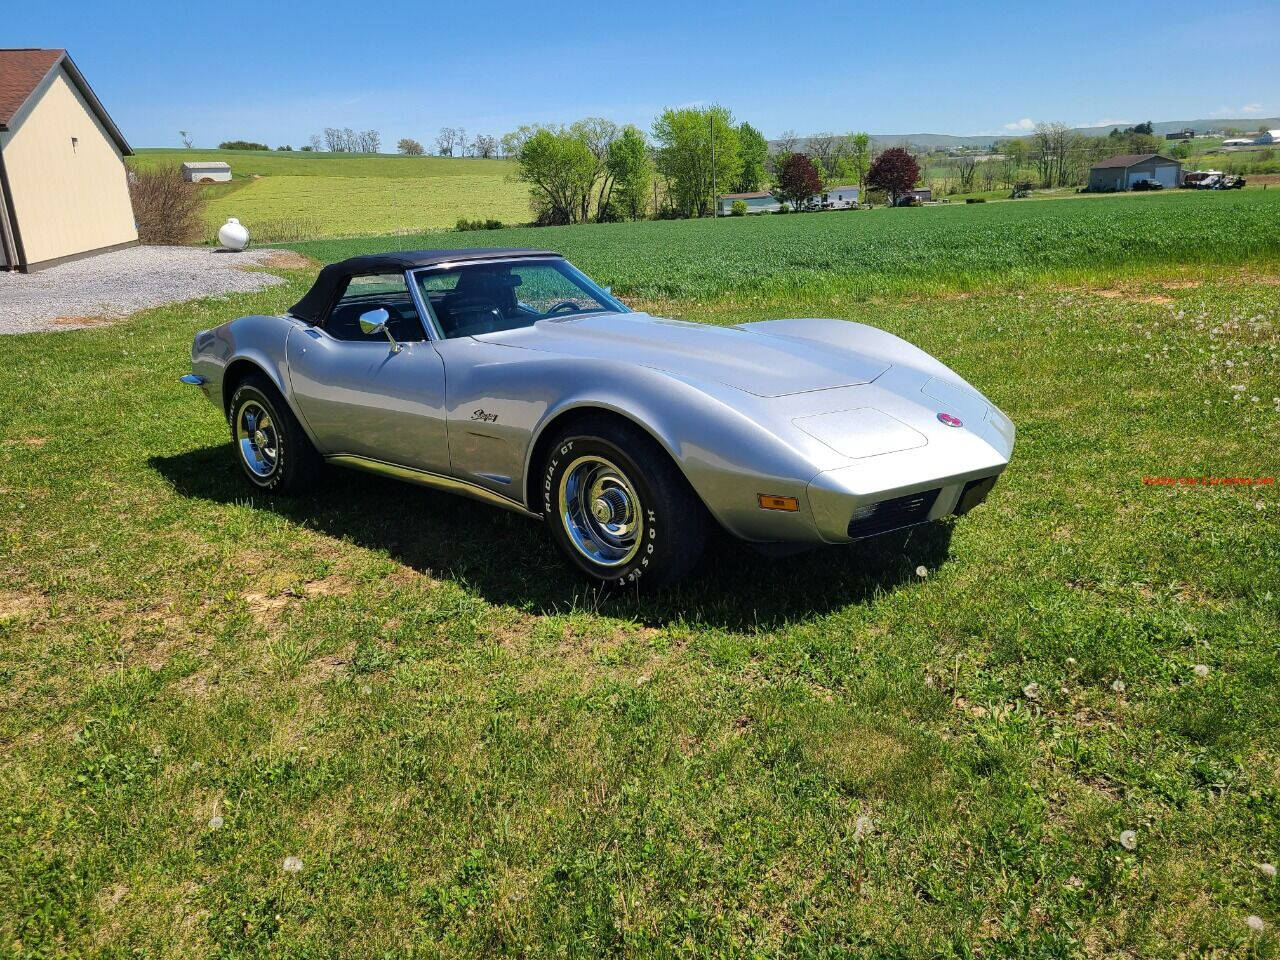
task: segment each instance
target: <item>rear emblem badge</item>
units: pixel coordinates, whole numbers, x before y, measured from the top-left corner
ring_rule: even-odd
[[[945,412],[941,412],[937,414],[937,419],[942,423],[951,427],[961,427],[962,423],[961,419]]]

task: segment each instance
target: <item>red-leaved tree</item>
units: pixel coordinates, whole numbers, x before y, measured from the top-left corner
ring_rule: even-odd
[[[872,163],[867,175],[867,182],[870,186],[887,191],[895,204],[900,196],[910,192],[920,178],[920,170],[916,161],[909,152],[902,148],[890,148],[879,154]]]
[[[820,193],[822,189],[821,175],[813,162],[807,155],[800,153],[791,153],[778,163],[775,184],[771,192],[779,201],[788,203],[795,209],[802,209],[811,198]]]

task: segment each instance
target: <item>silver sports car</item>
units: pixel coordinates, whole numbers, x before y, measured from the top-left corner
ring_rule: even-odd
[[[985,498],[1011,457],[1015,428],[1008,418],[944,364],[895,336],[866,325],[832,319],[781,319],[724,327],[664,319],[632,311],[554,252],[475,249],[405,252],[355,257],[323,268],[310,291],[284,316],[245,316],[195,335],[189,376],[227,416],[236,457],[250,483],[266,491],[302,490],[326,463],[357,468],[468,495],[545,521],[566,557],[592,579],[615,584],[671,582],[694,567],[713,522],[744,541],[775,546],[848,542],[969,510]]]

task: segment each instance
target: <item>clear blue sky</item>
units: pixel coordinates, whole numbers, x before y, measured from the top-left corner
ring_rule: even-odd
[[[565,122],[593,114],[647,127],[663,106],[720,102],[773,137],[783,130],[977,134],[1013,130],[1029,121],[1058,120],[1075,125],[1152,120],[1280,116],[1280,2],[1247,0],[1229,5],[1129,5],[1101,0],[1054,4],[1033,0],[996,4],[717,2],[650,0],[604,16],[605,4],[483,1],[407,4],[206,0],[200,4],[47,0],[13,4],[4,14],[0,46],[66,47],[134,146],[178,145],[178,128],[193,130],[198,146],[235,138],[299,145],[327,125],[379,129],[386,149],[404,135],[429,143],[442,124],[498,135],[524,122]]]

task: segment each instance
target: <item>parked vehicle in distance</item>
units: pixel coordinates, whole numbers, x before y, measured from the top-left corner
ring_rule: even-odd
[[[1149,178],[1135,180],[1129,189],[1136,192],[1164,190],[1164,185],[1160,181]]]
[[[558,548],[588,577],[611,584],[663,585],[692,570],[712,524],[760,546],[843,543],[967,511],[985,499],[1011,456],[1015,432],[1009,419],[947,366],[896,336],[865,325],[832,319],[780,319],[723,327],[665,319],[634,312],[555,253],[529,250],[473,249],[390,253],[352,258],[323,268],[310,291],[283,316],[245,316],[195,335],[188,377],[226,415],[237,462],[248,481],[260,491],[302,491],[327,462],[461,493],[547,522]]]
[[[1209,189],[1213,190],[1240,189],[1246,185],[1246,179],[1240,176],[1226,174],[1222,171],[1212,170],[1210,171],[1197,171],[1185,174],[1183,180],[1183,186],[1190,189]]]

